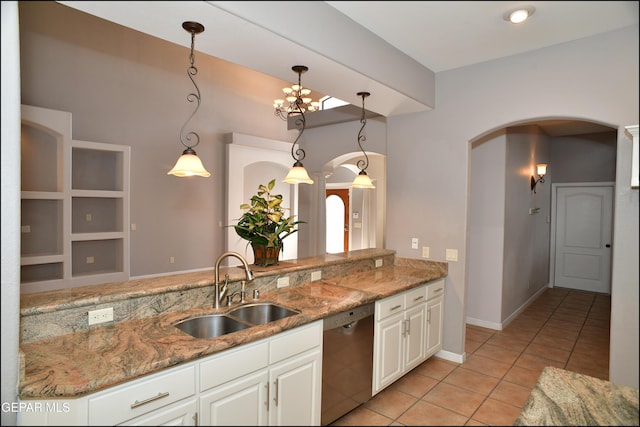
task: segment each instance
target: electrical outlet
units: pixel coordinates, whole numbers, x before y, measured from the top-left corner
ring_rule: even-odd
[[[24,233],[30,233],[30,225],[25,225],[21,226],[21,232]]]
[[[321,279],[321,274],[322,274],[321,270],[317,270],[319,271],[313,271],[311,274],[311,281],[316,281]]]
[[[383,259],[376,259],[375,262],[375,267],[382,267],[383,263]]]
[[[289,277],[281,277],[277,279],[277,288],[288,287],[289,285]]]
[[[418,243],[419,245],[418,239],[419,238],[415,237],[411,239],[411,248],[414,249],[418,249]]]
[[[458,261],[458,251],[455,249],[446,249],[446,261],[451,261],[455,262]]]
[[[86,263],[88,264],[92,264],[96,261],[95,260],[93,256],[87,256],[86,259]]]
[[[91,213],[87,213],[86,216],[86,220],[87,222],[91,222],[92,220],[92,215]]]
[[[176,263],[175,262],[175,257],[171,256],[169,260],[170,264]]]
[[[108,308],[101,309],[90,311],[88,313],[88,324],[91,325],[98,324],[106,322],[113,321],[113,306]]]

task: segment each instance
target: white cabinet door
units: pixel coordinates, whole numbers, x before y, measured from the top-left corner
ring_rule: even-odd
[[[165,408],[159,409],[148,414],[126,422],[120,425],[133,426],[197,426],[197,401],[195,398],[179,403],[175,404]]]
[[[239,425],[267,425],[268,419],[268,374],[266,369],[217,387],[200,395],[200,425],[222,425],[226,426]]]
[[[376,322],[374,330],[374,341],[375,345],[374,362],[374,394],[386,387],[398,378],[403,374],[403,348],[404,314],[401,312],[393,316],[385,318],[385,320]]]
[[[429,357],[442,349],[442,330],[443,308],[443,297],[438,297],[438,298],[428,301],[427,306],[427,344],[426,357]]]
[[[317,349],[300,356],[293,357],[270,368],[270,383],[271,387],[269,407],[269,413],[270,425],[320,425],[321,384],[322,380],[321,368],[322,364],[322,350]]]
[[[418,365],[425,360],[426,340],[426,307],[423,302],[417,306],[407,310],[404,315],[405,332],[405,342],[404,373]]]

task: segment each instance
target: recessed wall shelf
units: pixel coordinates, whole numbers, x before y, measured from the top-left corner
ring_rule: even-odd
[[[22,104],[21,166],[21,293],[27,293],[129,280],[129,188],[130,146],[73,140],[71,136],[72,113],[31,106]]]

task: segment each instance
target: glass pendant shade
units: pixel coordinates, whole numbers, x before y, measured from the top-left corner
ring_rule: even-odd
[[[180,177],[197,176],[208,177],[211,175],[204,167],[200,159],[192,149],[186,149],[179,158],[174,166],[167,174]]]
[[[314,181],[310,178],[306,170],[301,162],[297,161],[290,170],[286,177],[283,180],[283,182],[291,184],[296,184],[300,183],[313,184]]]
[[[367,174],[366,171],[362,170],[356,177],[350,186],[350,187],[355,188],[375,188],[371,180]]]

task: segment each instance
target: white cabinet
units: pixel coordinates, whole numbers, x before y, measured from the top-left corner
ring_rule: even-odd
[[[376,302],[375,313],[376,318],[374,334],[374,357],[373,390],[374,395],[398,379],[438,351],[442,349],[442,332],[443,310],[444,280],[438,280]]]
[[[269,425],[320,425],[321,416],[322,368],[322,321],[315,323],[310,330],[295,330],[290,334],[276,337],[271,343],[270,350],[270,368],[269,379],[271,387],[269,409]]]
[[[427,334],[426,343],[426,358],[430,357],[438,351],[442,349],[442,329],[443,315],[444,293],[445,280],[438,280],[428,286],[426,321],[426,330]]]
[[[374,331],[374,353],[373,394],[377,393],[386,387],[425,360],[426,343],[426,311],[427,287],[425,285],[376,302],[376,319]]]
[[[71,136],[72,113],[22,105],[21,160],[21,292],[37,292],[110,282],[129,280],[129,186],[130,146],[73,140]]]
[[[200,405],[202,425],[320,425],[320,415],[322,346],[322,321],[279,334],[269,339],[228,351],[201,364],[200,380],[201,384]]]
[[[201,425],[267,425],[268,419],[268,365],[269,341],[261,341],[226,351],[200,363],[200,394],[199,398]]]
[[[34,409],[18,413],[18,425],[185,425],[320,425],[322,346],[322,320],[210,356],[200,361],[192,362],[75,399],[57,400],[27,400],[20,402]]]

